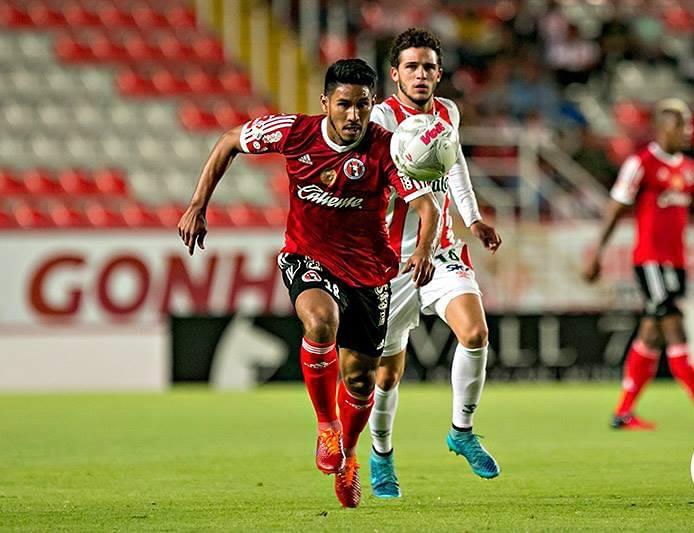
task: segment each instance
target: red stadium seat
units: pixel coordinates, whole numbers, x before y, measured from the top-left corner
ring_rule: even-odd
[[[44,228],[54,226],[53,222],[49,216],[38,207],[26,203],[22,203],[15,207],[14,212],[14,216],[19,226],[27,228]]]
[[[61,11],[41,2],[35,2],[30,4],[27,12],[33,24],[38,27],[51,28],[65,26],[68,24],[65,17]]]
[[[57,38],[55,42],[55,52],[58,58],[66,62],[79,62],[90,61],[94,59],[94,55],[90,47],[86,44],[79,41],[72,35],[65,34]]]
[[[76,1],[63,8],[63,12],[68,25],[72,27],[94,27],[102,25],[100,19],[97,13],[89,10]]]
[[[125,40],[124,46],[131,60],[136,62],[141,61],[157,60],[163,57],[163,55],[159,47],[149,42],[140,34],[129,35]]]
[[[216,204],[211,204],[213,205],[208,206],[206,217],[208,224],[212,226],[229,226],[231,222],[229,215],[226,209]]]
[[[93,172],[93,179],[97,189],[101,194],[118,197],[127,197],[129,193],[125,176],[122,171],[115,169],[104,169]]]
[[[99,191],[95,183],[87,171],[80,169],[67,169],[59,173],[58,180],[65,192],[73,196],[88,196],[98,194]]]
[[[277,206],[275,207],[267,207],[262,210],[262,214],[267,224],[272,227],[284,227],[287,222],[288,213],[288,209],[284,207]]]
[[[181,106],[178,113],[179,119],[185,128],[194,131],[208,131],[220,129],[220,126],[214,113],[203,109],[194,103],[186,103]]]
[[[18,178],[15,173],[8,169],[2,169],[0,172],[0,197],[4,198],[4,197],[21,195],[29,193],[23,181]]]
[[[245,205],[231,205],[228,210],[228,215],[232,225],[241,227],[252,226],[267,226],[268,222],[261,209]]]
[[[186,73],[185,78],[191,90],[196,94],[222,94],[226,91],[220,80],[219,77],[214,74],[207,72],[202,69],[197,68]]]
[[[136,25],[142,29],[160,28],[170,26],[169,21],[165,15],[149,6],[145,5],[140,5],[132,9],[132,16]]]
[[[215,108],[214,113],[217,121],[221,127],[227,129],[241,124],[247,120],[247,115],[241,113],[228,103],[220,104]]]
[[[166,11],[165,15],[170,25],[176,28],[182,28],[186,27],[193,28],[196,26],[196,18],[194,12],[189,8],[182,6],[176,6]]]
[[[49,215],[54,225],[61,227],[87,227],[91,225],[84,212],[72,207],[67,206],[63,204],[58,204],[50,209]]]
[[[176,227],[181,217],[184,213],[185,209],[182,205],[176,204],[168,204],[162,206],[157,209],[157,215],[162,225],[166,227]]]
[[[116,77],[116,84],[118,89],[121,94],[131,96],[152,96],[157,94],[158,92],[150,78],[130,68],[127,69],[119,71]]]
[[[222,73],[219,77],[222,86],[225,91],[238,95],[249,96],[252,91],[252,86],[250,80],[247,75],[231,69]]]
[[[126,10],[122,10],[114,5],[110,6],[105,6],[98,11],[98,15],[103,25],[107,27],[136,27],[137,25],[133,15]]]
[[[224,62],[224,53],[222,44],[219,39],[208,36],[202,36],[204,37],[199,37],[191,44],[198,60],[206,62]]]
[[[183,42],[174,34],[166,34],[158,40],[158,44],[163,56],[167,59],[173,61],[186,61],[193,60],[197,57],[192,46]]]
[[[159,94],[164,95],[182,95],[190,93],[191,89],[185,79],[181,77],[179,77],[168,69],[160,69],[153,74],[152,79],[153,85]]]
[[[13,28],[24,28],[33,26],[33,22],[29,16],[24,10],[5,3],[0,3],[0,25]]]
[[[4,209],[5,208],[0,207],[0,228],[5,229],[16,228],[18,225],[17,221],[13,214]]]
[[[155,211],[147,207],[145,204],[133,203],[125,206],[121,209],[121,213],[125,222],[128,226],[139,227],[158,227],[162,225],[160,220]]]
[[[65,192],[61,184],[56,181],[52,173],[43,169],[34,169],[27,172],[23,175],[23,180],[26,187],[29,192],[34,195],[52,196],[57,195],[63,195]]]
[[[89,45],[95,60],[106,62],[126,62],[129,58],[128,52],[122,44],[113,40],[109,36],[102,34],[97,34]]]
[[[87,218],[91,224],[97,227],[122,227],[126,226],[125,221],[120,213],[106,205],[97,202],[93,202],[88,205],[85,210]]]

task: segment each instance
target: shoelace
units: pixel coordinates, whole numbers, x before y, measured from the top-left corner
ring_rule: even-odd
[[[346,484],[351,485],[353,482],[354,477],[360,465],[355,461],[350,461],[348,460],[345,465],[343,472],[339,475],[341,479],[343,479]]]
[[[479,444],[479,439],[484,439],[484,436],[475,434],[471,434],[467,442],[471,450],[472,458],[474,462],[483,461],[486,463],[489,463],[489,455],[483,449],[480,443]]]
[[[377,476],[375,485],[380,486],[389,484],[393,484],[398,485],[397,479],[392,469],[388,469],[387,471],[379,471]]]
[[[340,453],[340,435],[338,431],[332,429],[328,429],[321,432],[321,439],[326,449],[332,454],[336,454]]]

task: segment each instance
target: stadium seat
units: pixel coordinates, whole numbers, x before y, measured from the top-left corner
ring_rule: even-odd
[[[16,219],[13,214],[1,206],[0,207],[0,228],[4,229],[8,229],[15,228],[18,226]]]
[[[171,203],[160,206],[156,211],[156,212],[161,224],[166,227],[175,227],[178,223],[185,210],[185,208],[180,204]]]
[[[217,204],[210,204],[207,210],[206,217],[207,221],[210,226],[227,226],[231,225],[231,220],[228,211],[223,207]]]
[[[203,109],[198,105],[194,103],[186,103],[181,106],[178,113],[179,118],[182,124],[186,129],[194,131],[202,131],[217,130],[221,127],[214,113]]]
[[[84,213],[80,210],[62,203],[58,203],[49,209],[49,216],[55,226],[60,227],[71,227],[76,228],[87,227],[91,225],[90,222]]]
[[[128,226],[139,227],[157,227],[161,226],[161,221],[156,212],[145,205],[141,203],[133,203],[125,205],[121,209],[121,213],[125,222]]]
[[[27,189],[31,194],[39,196],[52,196],[65,194],[65,191],[59,182],[55,178],[52,172],[45,169],[38,168],[27,171],[23,176],[24,183]]]
[[[0,198],[2,198],[26,194],[29,192],[23,182],[18,178],[14,172],[8,169],[0,169]]]
[[[0,6],[0,25],[1,25],[11,28],[25,28],[33,26],[33,22],[29,16],[25,11],[7,3],[2,3]]]
[[[123,227],[127,225],[122,215],[116,210],[105,204],[98,202],[90,202],[85,209],[86,217],[93,226],[105,228],[114,227]]]
[[[100,192],[88,172],[82,169],[68,169],[58,173],[58,182],[67,193],[74,197],[95,195]]]
[[[93,172],[93,179],[97,189],[100,193],[108,196],[119,197],[128,197],[128,190],[125,177],[122,171],[115,169],[104,169]]]
[[[26,203],[21,203],[14,207],[14,216],[19,226],[27,228],[45,228],[53,226],[53,222],[47,214],[37,206]]]

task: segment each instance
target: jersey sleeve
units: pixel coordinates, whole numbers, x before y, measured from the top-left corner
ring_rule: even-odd
[[[389,109],[385,104],[379,104],[373,107],[370,119],[373,122],[379,125],[389,131],[394,131],[397,127],[397,123]]]
[[[620,203],[627,205],[633,205],[640,187],[644,172],[641,158],[635,154],[626,159],[621,168],[615,183],[610,192],[611,198]]]
[[[292,127],[297,119],[297,115],[279,114],[261,116],[243,124],[241,131],[240,142],[243,152],[252,154],[256,154],[272,152],[283,153],[285,145],[290,134]]]
[[[385,164],[385,169],[388,180],[391,186],[395,189],[397,193],[404,201],[408,203],[425,194],[431,192],[431,187],[426,183],[412,179],[397,170],[389,154]]]

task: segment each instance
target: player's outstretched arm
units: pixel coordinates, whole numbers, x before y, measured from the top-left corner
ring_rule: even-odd
[[[495,228],[483,222],[471,181],[467,164],[461,149],[459,147],[458,159],[449,172],[449,190],[458,211],[466,224],[470,229],[473,235],[481,241],[486,249],[494,253],[500,247],[502,240]]]
[[[418,245],[404,267],[403,272],[413,271],[413,279],[417,288],[426,285],[432,279],[434,272],[433,256],[435,251],[438,247],[442,221],[440,209],[434,198],[432,193],[427,193],[409,202],[411,207],[415,209],[419,216],[420,222]]]
[[[188,248],[189,254],[193,255],[196,243],[200,249],[204,249],[204,240],[207,233],[207,228],[205,215],[208,204],[216,187],[235,156],[242,151],[240,140],[242,125],[228,131],[221,136],[210,153],[201,173],[194,193],[188,207],[178,223],[178,232],[184,243]]]
[[[591,283],[598,279],[600,274],[602,255],[607,244],[619,220],[629,207],[629,206],[610,198],[604,215],[597,245],[588,258],[588,260],[583,270],[583,277],[585,281]]]

